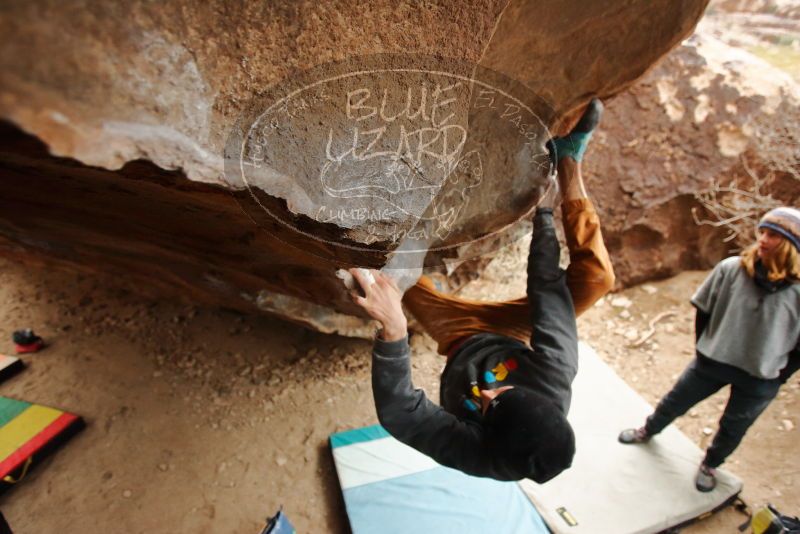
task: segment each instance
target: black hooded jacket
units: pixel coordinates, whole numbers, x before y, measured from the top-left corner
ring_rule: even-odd
[[[412,385],[408,338],[392,342],[376,339],[373,352],[372,385],[379,421],[395,438],[429,456],[442,465],[454,468],[471,475],[506,480],[530,478],[540,483],[550,479],[571,465],[571,456],[552,465],[545,461],[533,463],[533,472],[507,460],[493,450],[473,388],[492,389],[506,385],[526,387],[547,398],[565,417],[570,405],[572,381],[577,373],[578,361],[577,334],[573,304],[565,280],[565,272],[558,267],[559,247],[553,226],[551,212],[539,210],[534,221],[534,231],[528,263],[528,292],[533,330],[532,347],[511,338],[489,333],[471,336],[450,359],[441,379],[441,407],[430,401],[422,391]]]

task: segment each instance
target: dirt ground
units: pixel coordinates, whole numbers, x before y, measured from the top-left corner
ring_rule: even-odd
[[[257,533],[267,515],[282,505],[299,532],[347,532],[347,524],[327,440],[330,433],[376,422],[369,381],[370,342],[318,334],[273,318],[144,298],[119,287],[119,281],[24,266],[0,259],[0,351],[11,351],[11,331],[31,326],[49,342],[47,350],[23,358],[28,368],[0,386],[1,395],[68,409],[85,417],[87,428],[33,470],[22,482],[0,496],[0,507],[16,534],[68,532],[93,533]],[[630,384],[652,404],[665,392],[693,355],[693,316],[687,300],[706,273],[692,272],[609,296],[579,319],[580,334]],[[800,448],[797,410],[800,405],[800,377],[795,377],[752,429],[727,466],[745,481],[744,497],[752,506],[771,501],[786,512],[800,513]],[[493,263],[483,278],[462,290],[465,295],[487,298],[513,297],[523,292],[522,243]],[[413,337],[415,381],[436,399],[441,362],[429,337],[419,335]],[[704,402],[676,424],[701,446],[707,445],[726,396],[722,393]],[[685,530],[692,533],[733,532],[744,516],[730,509]],[[626,347],[645,335],[652,320],[655,333],[637,349]]]

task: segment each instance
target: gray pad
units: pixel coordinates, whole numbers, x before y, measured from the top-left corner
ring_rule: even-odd
[[[617,441],[618,432],[626,428],[641,426],[652,410],[651,406],[608,367],[588,345],[580,343],[580,369],[573,386],[573,397],[569,418],[576,433],[577,451],[572,467],[542,486],[526,479],[521,486],[555,534],[606,533],[625,534],[658,532],[693,519],[724,504],[741,491],[743,482],[732,474],[721,469],[717,470],[717,487],[710,493],[698,492],[694,486],[694,476],[705,454],[672,424],[646,444],[624,445]]]

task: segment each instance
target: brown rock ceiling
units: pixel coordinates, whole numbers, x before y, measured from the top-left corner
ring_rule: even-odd
[[[263,172],[283,178],[251,189],[256,199],[303,235],[263,214],[239,177],[224,173],[223,150],[232,128],[255,100],[329,62],[386,54],[432,54],[460,66],[474,64],[519,82],[544,126],[558,131],[591,96],[612,97],[629,87],[692,30],[706,6],[707,0],[549,1],[500,2],[284,2],[266,3],[204,2],[5,2],[0,8],[0,69],[0,116],[9,122],[0,131],[0,166],[5,188],[0,200],[0,239],[5,254],[22,258],[44,258],[85,268],[108,270],[146,285],[164,286],[195,297],[240,308],[253,307],[260,300],[268,308],[304,308],[305,319],[323,329],[338,330],[348,319],[326,324],[327,308],[353,312],[330,272],[341,264],[384,265],[388,242],[370,243],[365,225],[325,222],[305,201],[321,165],[304,148],[321,133],[296,125],[281,137],[280,163],[269,161]],[[472,108],[476,94],[472,86],[454,107],[453,126],[469,124],[473,153],[482,150],[483,192],[470,204],[442,189],[439,205],[405,213],[395,224],[410,230],[425,209],[455,208],[459,221],[450,237],[474,236],[507,226],[532,207],[544,176],[519,163],[541,147],[542,135],[529,145],[511,130],[494,127]],[[305,119],[335,122],[337,110],[321,106]],[[423,168],[421,176],[458,182],[458,176]],[[429,73],[419,83],[441,81]]]

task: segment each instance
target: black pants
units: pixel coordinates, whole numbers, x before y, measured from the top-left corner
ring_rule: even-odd
[[[718,467],[735,450],[749,428],[777,395],[780,385],[780,379],[765,380],[754,377],[737,368],[716,362],[698,354],[697,358],[688,366],[672,389],[660,402],[655,411],[647,420],[645,427],[649,435],[657,434],[678,417],[684,414],[693,406],[730,383],[731,389],[729,399],[719,423],[719,429],[706,453],[704,463],[710,467]]]

